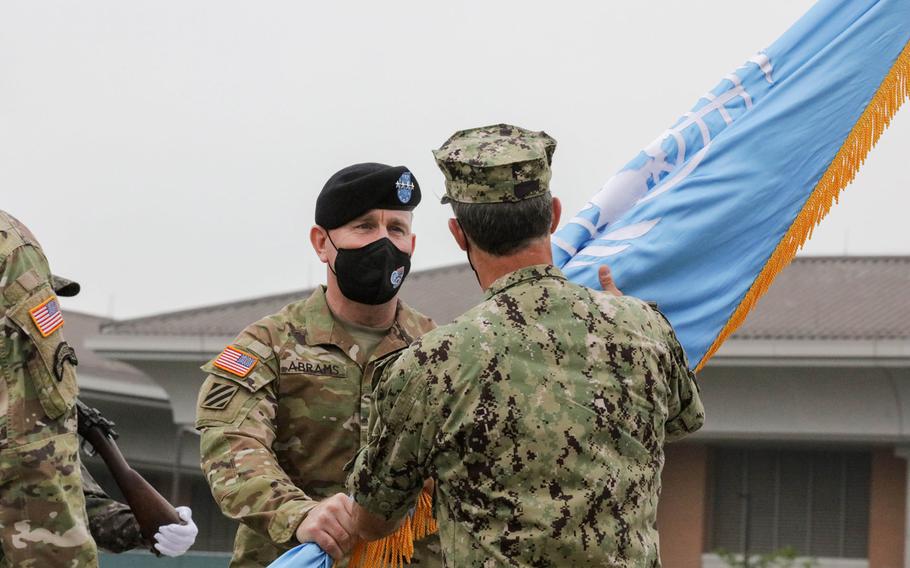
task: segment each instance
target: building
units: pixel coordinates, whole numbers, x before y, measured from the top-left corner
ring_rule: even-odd
[[[910,376],[910,257],[820,257],[796,259],[781,275],[740,331],[728,341],[699,377],[708,416],[704,429],[691,439],[668,447],[659,523],[664,566],[684,568],[725,566],[716,551],[764,553],[790,547],[824,567],[889,568],[908,565],[908,457],[910,448]],[[122,321],[109,321],[73,314],[70,334],[99,355],[80,367],[84,397],[118,422],[124,454],[166,494],[193,507],[201,532],[194,556],[182,560],[181,566],[220,566],[230,545],[232,524],[220,517],[198,469],[197,439],[191,429],[197,391],[203,377],[197,367],[220,351],[242,327],[309,293],[303,291]],[[461,265],[412,273],[402,292],[405,301],[442,323],[479,301],[481,294],[470,267]],[[108,558],[105,566],[115,566],[118,559]],[[143,559],[133,555],[130,566]]]

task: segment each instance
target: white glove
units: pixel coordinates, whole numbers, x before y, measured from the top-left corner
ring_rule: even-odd
[[[164,555],[171,557],[181,556],[192,546],[198,533],[198,528],[192,520],[192,510],[188,507],[183,506],[175,508],[179,517],[186,524],[172,524],[161,526],[155,536],[156,542],[153,547]]]

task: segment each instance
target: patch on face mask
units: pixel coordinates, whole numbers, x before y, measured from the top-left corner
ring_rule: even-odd
[[[395,185],[397,192],[397,197],[402,204],[407,204],[411,199],[415,186],[412,180],[412,174],[409,172],[404,172],[399,178]]]
[[[395,290],[401,285],[403,280],[405,268],[406,267],[402,266],[397,269],[391,273],[390,282]]]

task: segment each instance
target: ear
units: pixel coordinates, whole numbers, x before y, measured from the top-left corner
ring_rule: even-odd
[[[328,239],[326,230],[319,226],[315,225],[310,229],[310,238],[313,248],[320,260],[324,263],[328,263],[329,259],[327,250],[328,246]]]
[[[449,229],[456,242],[461,250],[467,251],[467,238],[457,220],[453,218],[449,218],[448,225]]]
[[[416,248],[416,234],[412,233],[411,236],[411,253],[409,254],[413,255]]]
[[[550,230],[551,234],[555,232],[559,224],[561,216],[561,201],[557,198],[554,197],[552,200],[552,218]]]

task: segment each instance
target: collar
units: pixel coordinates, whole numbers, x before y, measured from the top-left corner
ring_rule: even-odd
[[[324,286],[320,286],[313,292],[304,305],[304,314],[306,326],[306,345],[335,345],[359,365],[364,366],[368,361],[364,355],[358,352],[355,341],[337,320],[327,304]],[[384,338],[380,341],[369,360],[375,360],[391,352],[407,347],[414,339],[427,331],[432,325],[429,320],[402,302],[398,299],[395,319]]]
[[[566,280],[565,275],[557,268],[548,264],[539,264],[521,268],[501,277],[492,283],[489,288],[485,291],[485,300],[488,300],[494,296],[512,287],[524,282],[542,279],[543,278],[555,278],[561,280]]]

